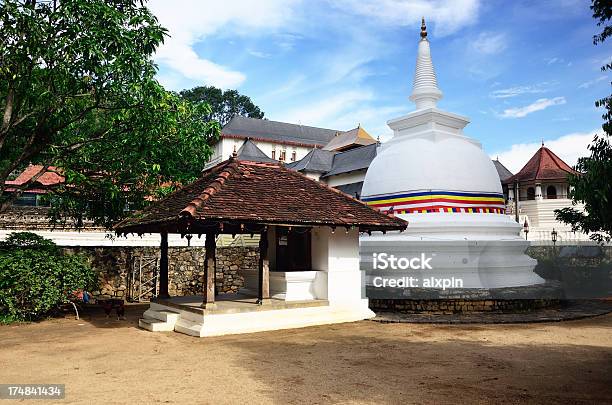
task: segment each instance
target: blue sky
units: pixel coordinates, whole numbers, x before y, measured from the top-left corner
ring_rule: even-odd
[[[179,90],[205,84],[236,89],[252,98],[269,119],[343,130],[348,130],[360,124],[374,136],[380,136],[383,141],[392,135],[385,121],[413,111],[414,106],[408,99],[412,84],[421,16],[425,16],[439,85],[444,94],[440,108],[467,116],[472,120],[465,133],[482,142],[484,150],[516,172],[540,145],[541,140],[570,164],[586,152],[586,147],[601,124],[601,111],[594,109],[594,100],[610,93],[610,78],[598,68],[612,57],[610,44],[593,46],[591,38],[598,30],[588,7],[589,1],[559,0],[553,1],[449,0],[267,0],[251,1],[153,0],[148,4],[171,35],[156,54],[160,80],[168,89]]]

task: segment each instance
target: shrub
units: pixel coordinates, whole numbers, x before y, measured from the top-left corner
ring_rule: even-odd
[[[72,292],[79,290],[92,290],[95,285],[96,275],[84,256],[66,254],[51,241],[30,232],[11,233],[5,242],[0,242],[0,319],[6,320],[37,320],[67,301]]]

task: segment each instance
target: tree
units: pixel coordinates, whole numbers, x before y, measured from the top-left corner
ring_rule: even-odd
[[[589,146],[590,156],[580,158],[574,168],[582,174],[570,176],[569,181],[571,187],[570,196],[574,203],[584,203],[584,213],[572,207],[559,210],[555,210],[556,218],[561,221],[571,225],[574,231],[581,231],[590,235],[591,239],[599,243],[609,242],[612,238],[612,180],[612,144],[610,138],[612,134],[612,94],[595,102],[596,107],[605,109],[602,117],[604,121],[602,125],[603,135],[597,135]],[[593,0],[591,7],[594,19],[598,19],[597,26],[604,26],[603,31],[592,38],[595,45],[603,42],[612,35],[612,26],[608,24],[612,16],[612,4],[606,0]],[[612,64],[608,63],[601,68],[602,71],[612,70]]]
[[[59,1],[3,0],[0,5],[0,210],[6,210],[12,201],[50,167],[57,167],[67,181],[51,195],[53,219],[75,218],[78,226],[86,216],[107,227],[126,214],[125,207],[140,208],[146,203],[146,197],[156,193],[162,184],[187,182],[197,177],[211,152],[209,145],[219,134],[218,123],[201,121],[201,117],[210,114],[210,107],[202,103],[193,104],[166,90],[154,79],[156,69],[151,57],[165,37],[166,31],[144,4],[147,0],[63,0]],[[6,193],[5,181],[12,172],[26,166],[29,162],[42,164],[41,172],[16,192]]]
[[[4,242],[0,242],[0,322],[35,320],[39,319],[61,304],[68,302],[74,292],[79,291],[92,291],[97,289],[97,279],[96,274],[84,256],[77,254],[67,254],[60,249],[51,241],[29,232],[11,233]]]
[[[260,119],[264,118],[264,114],[259,107],[255,105],[249,97],[242,95],[236,90],[228,90],[224,91],[218,88],[211,86],[200,86],[191,89],[181,91],[180,94],[183,98],[192,102],[204,102],[210,104],[212,111],[203,118],[207,121],[216,120],[223,126],[234,116],[239,115],[247,117]]]

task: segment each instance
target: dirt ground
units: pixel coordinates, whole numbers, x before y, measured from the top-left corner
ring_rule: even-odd
[[[141,308],[131,307],[126,320],[107,319],[100,313],[81,320],[56,319],[33,324],[0,327],[0,383],[65,383],[67,399],[48,402],[127,404],[179,403],[186,404],[209,403],[477,403],[612,403],[612,314],[585,320],[556,323],[509,325],[454,325],[382,324],[369,321],[301,329],[202,339],[175,333],[151,333],[135,327]]]

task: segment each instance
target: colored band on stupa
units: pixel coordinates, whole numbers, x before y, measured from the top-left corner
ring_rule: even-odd
[[[486,213],[505,214],[505,201],[502,194],[494,193],[478,193],[443,191],[420,191],[414,192],[393,194],[371,197],[365,197],[363,200],[369,205],[382,211],[387,211],[391,210],[397,214],[446,212],[465,213]]]

